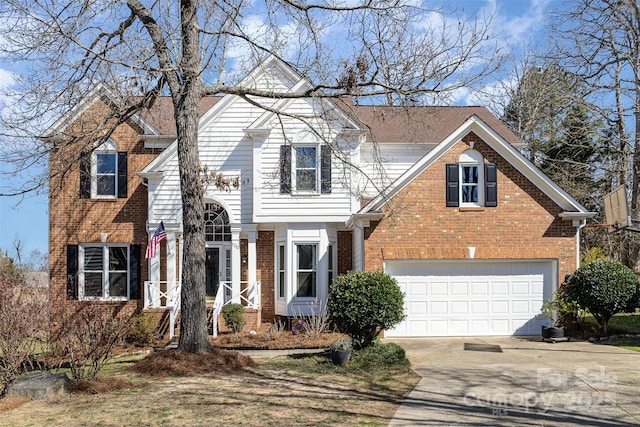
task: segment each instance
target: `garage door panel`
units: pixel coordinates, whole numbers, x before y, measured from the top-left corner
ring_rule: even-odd
[[[511,306],[511,313],[516,314],[525,314],[530,312],[531,310],[531,306],[528,300],[521,300],[519,301],[512,301]]]
[[[395,328],[386,332],[387,336],[411,336],[518,335],[535,335],[540,333],[540,325],[543,321],[540,312],[543,300],[551,296],[554,268],[552,262],[502,262],[498,263],[452,262],[406,262],[398,261],[385,264],[387,271],[396,278],[405,294],[405,304],[407,319]]]
[[[507,281],[495,281],[491,283],[491,291],[493,295],[508,295],[509,293],[509,282]]]
[[[459,335],[465,335],[469,334],[470,330],[469,325],[469,320],[461,319],[453,319],[449,321],[449,326],[452,334]]]
[[[468,286],[468,282],[452,282],[451,285],[451,295],[462,295],[466,296],[468,294],[469,290]]]
[[[466,301],[451,301],[450,304],[451,309],[450,311],[452,315],[458,315],[465,314],[469,312],[469,303]]]
[[[485,316],[489,314],[489,301],[472,301],[471,304],[471,308],[470,313],[473,315],[485,315]]]
[[[430,310],[430,314],[435,315],[439,315],[448,314],[449,308],[449,302],[445,300],[443,301],[433,301],[429,304]]]
[[[426,315],[428,312],[428,302],[426,301],[413,301],[409,303],[408,302],[407,309],[408,313],[412,316],[421,315]]]
[[[471,295],[488,295],[489,293],[489,283],[487,282],[471,282]]]
[[[435,296],[442,295],[448,295],[449,293],[449,283],[447,282],[436,281],[429,283],[430,294]]]

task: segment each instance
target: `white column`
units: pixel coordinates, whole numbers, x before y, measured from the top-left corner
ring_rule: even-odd
[[[355,223],[352,234],[352,254],[353,258],[352,263],[353,263],[352,267],[354,271],[364,271],[364,236],[363,225],[362,221],[358,220]]]
[[[149,308],[156,308],[160,306],[160,260],[160,250],[157,250],[153,258],[148,259],[149,280],[152,284],[146,290],[149,294]],[[155,231],[155,228],[148,232],[147,246]]]
[[[256,236],[257,232],[255,229],[248,231],[248,278],[250,293],[248,297],[250,301],[257,302],[255,293],[257,290],[255,286],[254,286],[257,280],[257,261],[256,240]]]
[[[232,268],[231,274],[232,288],[232,302],[236,303],[240,303],[241,277],[241,266],[240,243],[240,227],[235,227],[231,226],[232,242],[232,248],[231,252],[232,256],[231,268]]]
[[[176,294],[175,290],[176,278],[176,237],[175,232],[167,232],[167,248],[166,259],[167,265],[166,269],[167,285],[167,293],[168,297],[171,301],[175,301]]]

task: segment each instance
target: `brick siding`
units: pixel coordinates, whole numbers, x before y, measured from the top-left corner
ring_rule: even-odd
[[[147,212],[147,192],[142,183],[140,178],[135,175],[157,156],[159,150],[145,149],[140,136],[140,130],[132,123],[126,123],[119,126],[110,138],[117,144],[118,151],[127,151],[128,195],[127,199],[111,199],[107,200],[81,199],[79,195],[80,182],[78,157],[81,150],[93,143],[91,138],[66,146],[51,156],[50,213],[50,282],[52,326],[56,327],[65,306],[80,306],[88,303],[67,300],[66,289],[66,245],[84,243],[101,242],[101,233],[108,233],[107,243],[140,244],[143,257],[147,240],[146,222]],[[90,132],[82,128],[87,123],[95,123],[95,114],[104,116],[107,106],[99,103],[81,117],[67,132],[80,134]],[[121,307],[121,313],[130,315],[142,308],[143,299],[124,302],[100,302],[101,305]],[[141,283],[148,278],[147,263],[142,258],[140,275]],[[65,174],[53,175],[65,169]]]
[[[476,247],[475,259],[558,259],[558,283],[576,268],[576,228],[572,226],[572,222],[560,219],[558,215],[562,210],[533,184],[479,138],[470,134],[446,153],[395,196],[382,210],[388,215],[379,222],[374,222],[365,231],[365,270],[382,269],[384,260],[399,259],[419,259],[430,260],[467,258],[467,247]],[[458,208],[446,207],[445,192],[445,163],[456,163],[461,153],[468,149],[470,140],[475,141],[474,149],[482,154],[486,162],[496,163],[498,167],[498,205],[494,208]]]

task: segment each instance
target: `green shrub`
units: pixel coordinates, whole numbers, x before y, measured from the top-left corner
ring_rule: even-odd
[[[135,343],[146,345],[152,342],[155,336],[157,323],[153,316],[148,315],[144,313],[140,313],[133,317],[127,331],[125,338],[126,342]]]
[[[597,260],[580,267],[566,282],[566,298],[570,301],[575,301],[582,307],[586,308],[595,318],[606,334],[609,320],[613,315],[625,309],[636,294],[638,289],[638,281],[633,271],[621,263],[611,260]]]
[[[410,367],[410,362],[406,357],[405,350],[400,346],[394,343],[383,343],[376,341],[370,346],[356,352],[352,356],[353,363],[364,369],[375,368],[395,368],[393,369]]]
[[[246,323],[244,306],[240,304],[236,303],[230,303],[222,307],[222,315],[224,320],[227,327],[231,328],[234,333],[237,333],[241,331]]]
[[[394,279],[388,275],[381,272],[351,272],[340,276],[332,284],[329,291],[328,306],[331,318],[340,331],[351,336],[356,349],[370,346],[378,336],[381,330],[390,328],[396,325],[404,319],[403,306],[403,295]]]

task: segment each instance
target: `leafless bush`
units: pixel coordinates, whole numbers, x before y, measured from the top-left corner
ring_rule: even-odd
[[[297,308],[294,318],[298,320],[297,324],[303,324],[307,335],[312,338],[316,338],[321,334],[329,331],[330,321],[330,317],[326,305],[317,300],[308,304],[308,314],[303,314],[301,310]]]
[[[270,341],[276,341],[282,334],[286,330],[286,326],[284,322],[277,319],[265,332],[263,336],[265,340]]]
[[[47,294],[41,290],[28,286],[23,273],[16,269],[5,266],[0,266],[0,397],[4,396],[11,383],[22,373],[35,368],[36,362],[33,356],[40,352],[46,345],[48,334],[48,310]]]
[[[68,359],[73,381],[88,380],[95,379],[102,368],[113,356],[112,352],[115,345],[122,341],[128,329],[128,322],[118,315],[117,308],[98,307],[85,305],[81,306],[75,305],[75,310],[70,308],[66,310],[63,326],[56,336],[56,343],[64,358]]]

